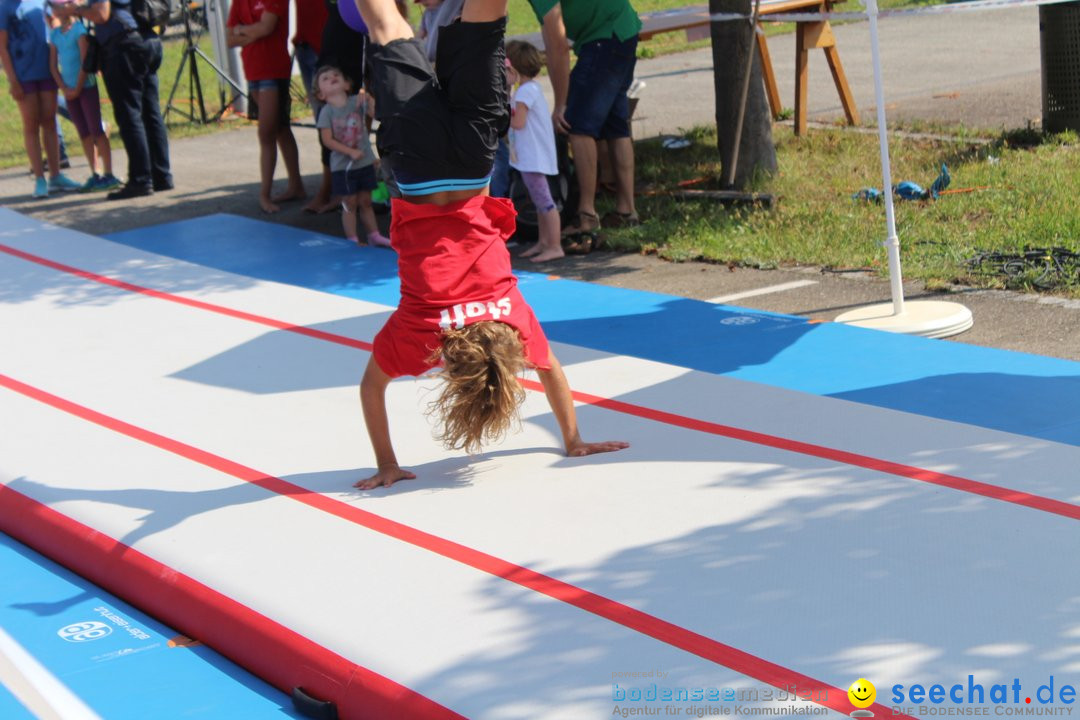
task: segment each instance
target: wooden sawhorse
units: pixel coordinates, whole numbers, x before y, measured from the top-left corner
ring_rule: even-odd
[[[814,22],[802,21],[796,23],[795,94],[795,135],[800,136],[807,131],[807,111],[809,50],[818,48],[824,51],[848,124],[857,126],[860,122],[855,102],[846,78],[836,45],[836,41],[829,22],[824,20]],[[765,36],[759,33],[757,42],[768,99],[774,118],[778,118],[782,108]],[[811,4],[804,0],[762,0],[761,15],[812,11],[827,12],[833,4],[828,0],[815,0]]]
[[[795,134],[801,136],[807,131],[807,110],[809,49],[823,49],[849,125],[858,125],[861,121],[842,66],[831,27],[827,20],[796,22],[795,103]],[[692,6],[673,10],[661,11],[640,15],[643,24],[639,37],[646,40],[660,33],[683,30],[691,41],[709,37],[709,6]],[[768,22],[768,15],[795,12],[829,12],[834,0],[761,0],[759,22]],[[757,45],[768,100],[774,119],[780,119],[782,106],[766,38],[759,32]]]

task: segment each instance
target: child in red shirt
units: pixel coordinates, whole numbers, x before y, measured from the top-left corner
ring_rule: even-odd
[[[260,169],[261,181],[259,205],[266,214],[280,211],[277,203],[307,196],[299,170],[298,149],[291,128],[290,80],[292,63],[288,50],[288,0],[234,0],[230,8],[226,38],[228,47],[241,47],[241,57],[250,92],[258,113],[258,136],[260,148]],[[280,148],[288,176],[288,186],[285,192],[275,197],[271,194],[278,149]]]
[[[622,449],[629,445],[622,441],[586,442],[580,437],[570,388],[536,318],[518,290],[505,243],[515,229],[515,213],[509,201],[486,194],[496,146],[509,121],[503,46],[507,0],[465,0],[461,21],[441,29],[434,71],[422,46],[390,0],[356,0],[370,33],[369,55],[379,128],[377,142],[382,162],[388,165],[404,197],[392,199],[391,241],[399,257],[401,303],[378,335],[360,388],[363,411],[378,466],[374,475],[355,484],[366,490],[416,476],[399,466],[390,438],[384,391],[393,377],[421,374],[441,364],[445,388],[432,406],[442,419],[445,446],[476,452],[484,441],[497,440],[512,426],[524,394],[517,377],[527,367],[536,369],[562,433],[567,455],[579,456]]]

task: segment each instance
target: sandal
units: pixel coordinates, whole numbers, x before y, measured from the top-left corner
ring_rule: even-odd
[[[626,228],[639,226],[641,223],[640,219],[636,214],[628,213],[623,213],[615,211],[610,211],[603,216],[601,223],[605,228]]]
[[[563,237],[563,249],[565,254],[570,255],[586,255],[590,253],[600,245],[599,237],[593,232],[578,232]]]

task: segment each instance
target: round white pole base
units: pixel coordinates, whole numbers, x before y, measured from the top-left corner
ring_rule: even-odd
[[[836,318],[835,322],[890,332],[934,338],[942,338],[961,333],[973,326],[973,316],[969,309],[959,303],[939,301],[912,301],[903,303],[904,312],[894,316],[892,303],[883,303],[865,307],[844,313]]]

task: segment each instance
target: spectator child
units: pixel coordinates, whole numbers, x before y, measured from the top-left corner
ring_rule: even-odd
[[[46,198],[50,191],[78,190],[81,186],[60,173],[58,139],[56,130],[57,96],[57,85],[50,73],[48,34],[48,23],[43,0],[3,0],[0,4],[0,60],[7,78],[11,95],[18,105],[22,122],[24,146],[36,181],[31,195],[35,198]],[[45,150],[50,177],[46,181],[42,159],[42,145]]]
[[[440,364],[446,385],[432,408],[441,415],[445,446],[475,452],[484,442],[500,437],[512,426],[524,394],[516,375],[529,366],[536,369],[562,433],[566,454],[580,456],[626,448],[626,442],[587,443],[579,435],[571,390],[533,312],[522,297],[511,269],[505,242],[514,229],[514,209],[508,201],[486,195],[496,144],[508,121],[508,106],[503,49],[507,0],[466,0],[460,22],[441,28],[436,66],[432,69],[422,45],[390,0],[357,0],[371,35],[372,91],[378,101],[380,155],[391,160],[391,170],[404,197],[392,199],[392,239],[397,252],[402,301],[377,336],[361,385],[361,402],[377,465],[376,474],[355,484],[365,490],[416,476],[399,466],[391,441],[385,391],[393,377],[422,374]]]
[[[330,159],[333,193],[342,199],[342,223],[345,236],[351,241],[362,245],[357,233],[357,214],[364,228],[366,244],[389,248],[391,242],[379,232],[372,205],[371,192],[377,185],[376,162],[369,138],[368,118],[374,117],[374,101],[363,89],[358,95],[350,95],[351,85],[338,68],[331,66],[324,66],[317,70],[313,81],[318,99],[323,103],[317,122],[322,142],[331,152]]]
[[[554,130],[549,110],[540,85],[535,79],[545,65],[539,51],[531,43],[511,40],[506,45],[506,52],[509,63],[508,74],[516,88],[511,99],[510,166],[518,170],[536,210],[538,222],[538,242],[522,253],[522,257],[531,257],[535,263],[564,257],[561,241],[561,222],[558,210],[552,197],[547,175],[558,175]]]
[[[291,127],[291,104],[290,100],[291,60],[288,51],[288,0],[234,0],[229,11],[227,41],[229,47],[241,47],[241,56],[248,85],[258,112],[258,138],[260,149],[260,172],[261,180],[259,203],[264,213],[271,214],[280,211],[278,203],[305,197],[306,193],[300,173],[298,148]],[[279,147],[286,167],[289,185],[284,193],[272,197],[273,180]]]
[[[95,75],[88,75],[83,69],[83,62],[88,48],[87,30],[81,19],[77,20],[70,14],[62,14],[59,18],[59,24],[51,29],[50,36],[51,49],[50,62],[52,76],[66,99],[70,119],[77,131],[92,175],[81,188],[82,192],[111,190],[120,186],[120,180],[113,175],[112,168],[111,145],[102,120],[99,93]],[[102,173],[98,174],[100,160]]]
[[[579,189],[577,221],[562,231],[570,237],[565,249],[572,254],[586,254],[594,248],[598,228],[632,227],[640,224],[634,197],[634,154],[627,92],[633,80],[641,21],[630,0],[528,0],[541,24],[549,77],[554,91],[555,105],[552,115],[556,131],[568,133]],[[617,188],[616,208],[600,219],[595,210],[599,141],[606,141],[612,156]],[[570,71],[570,46],[578,60]]]
[[[353,88],[363,87],[363,60],[366,44],[366,36],[350,27],[342,17],[337,0],[323,0],[326,17],[320,39],[320,49],[315,69],[328,65],[339,68],[351,83]],[[330,166],[330,150],[322,144],[320,135],[320,157],[322,170],[319,188],[302,210],[307,213],[318,214],[334,211],[340,207],[332,195],[332,182]],[[322,106],[316,95],[313,83],[309,96],[316,122]]]

